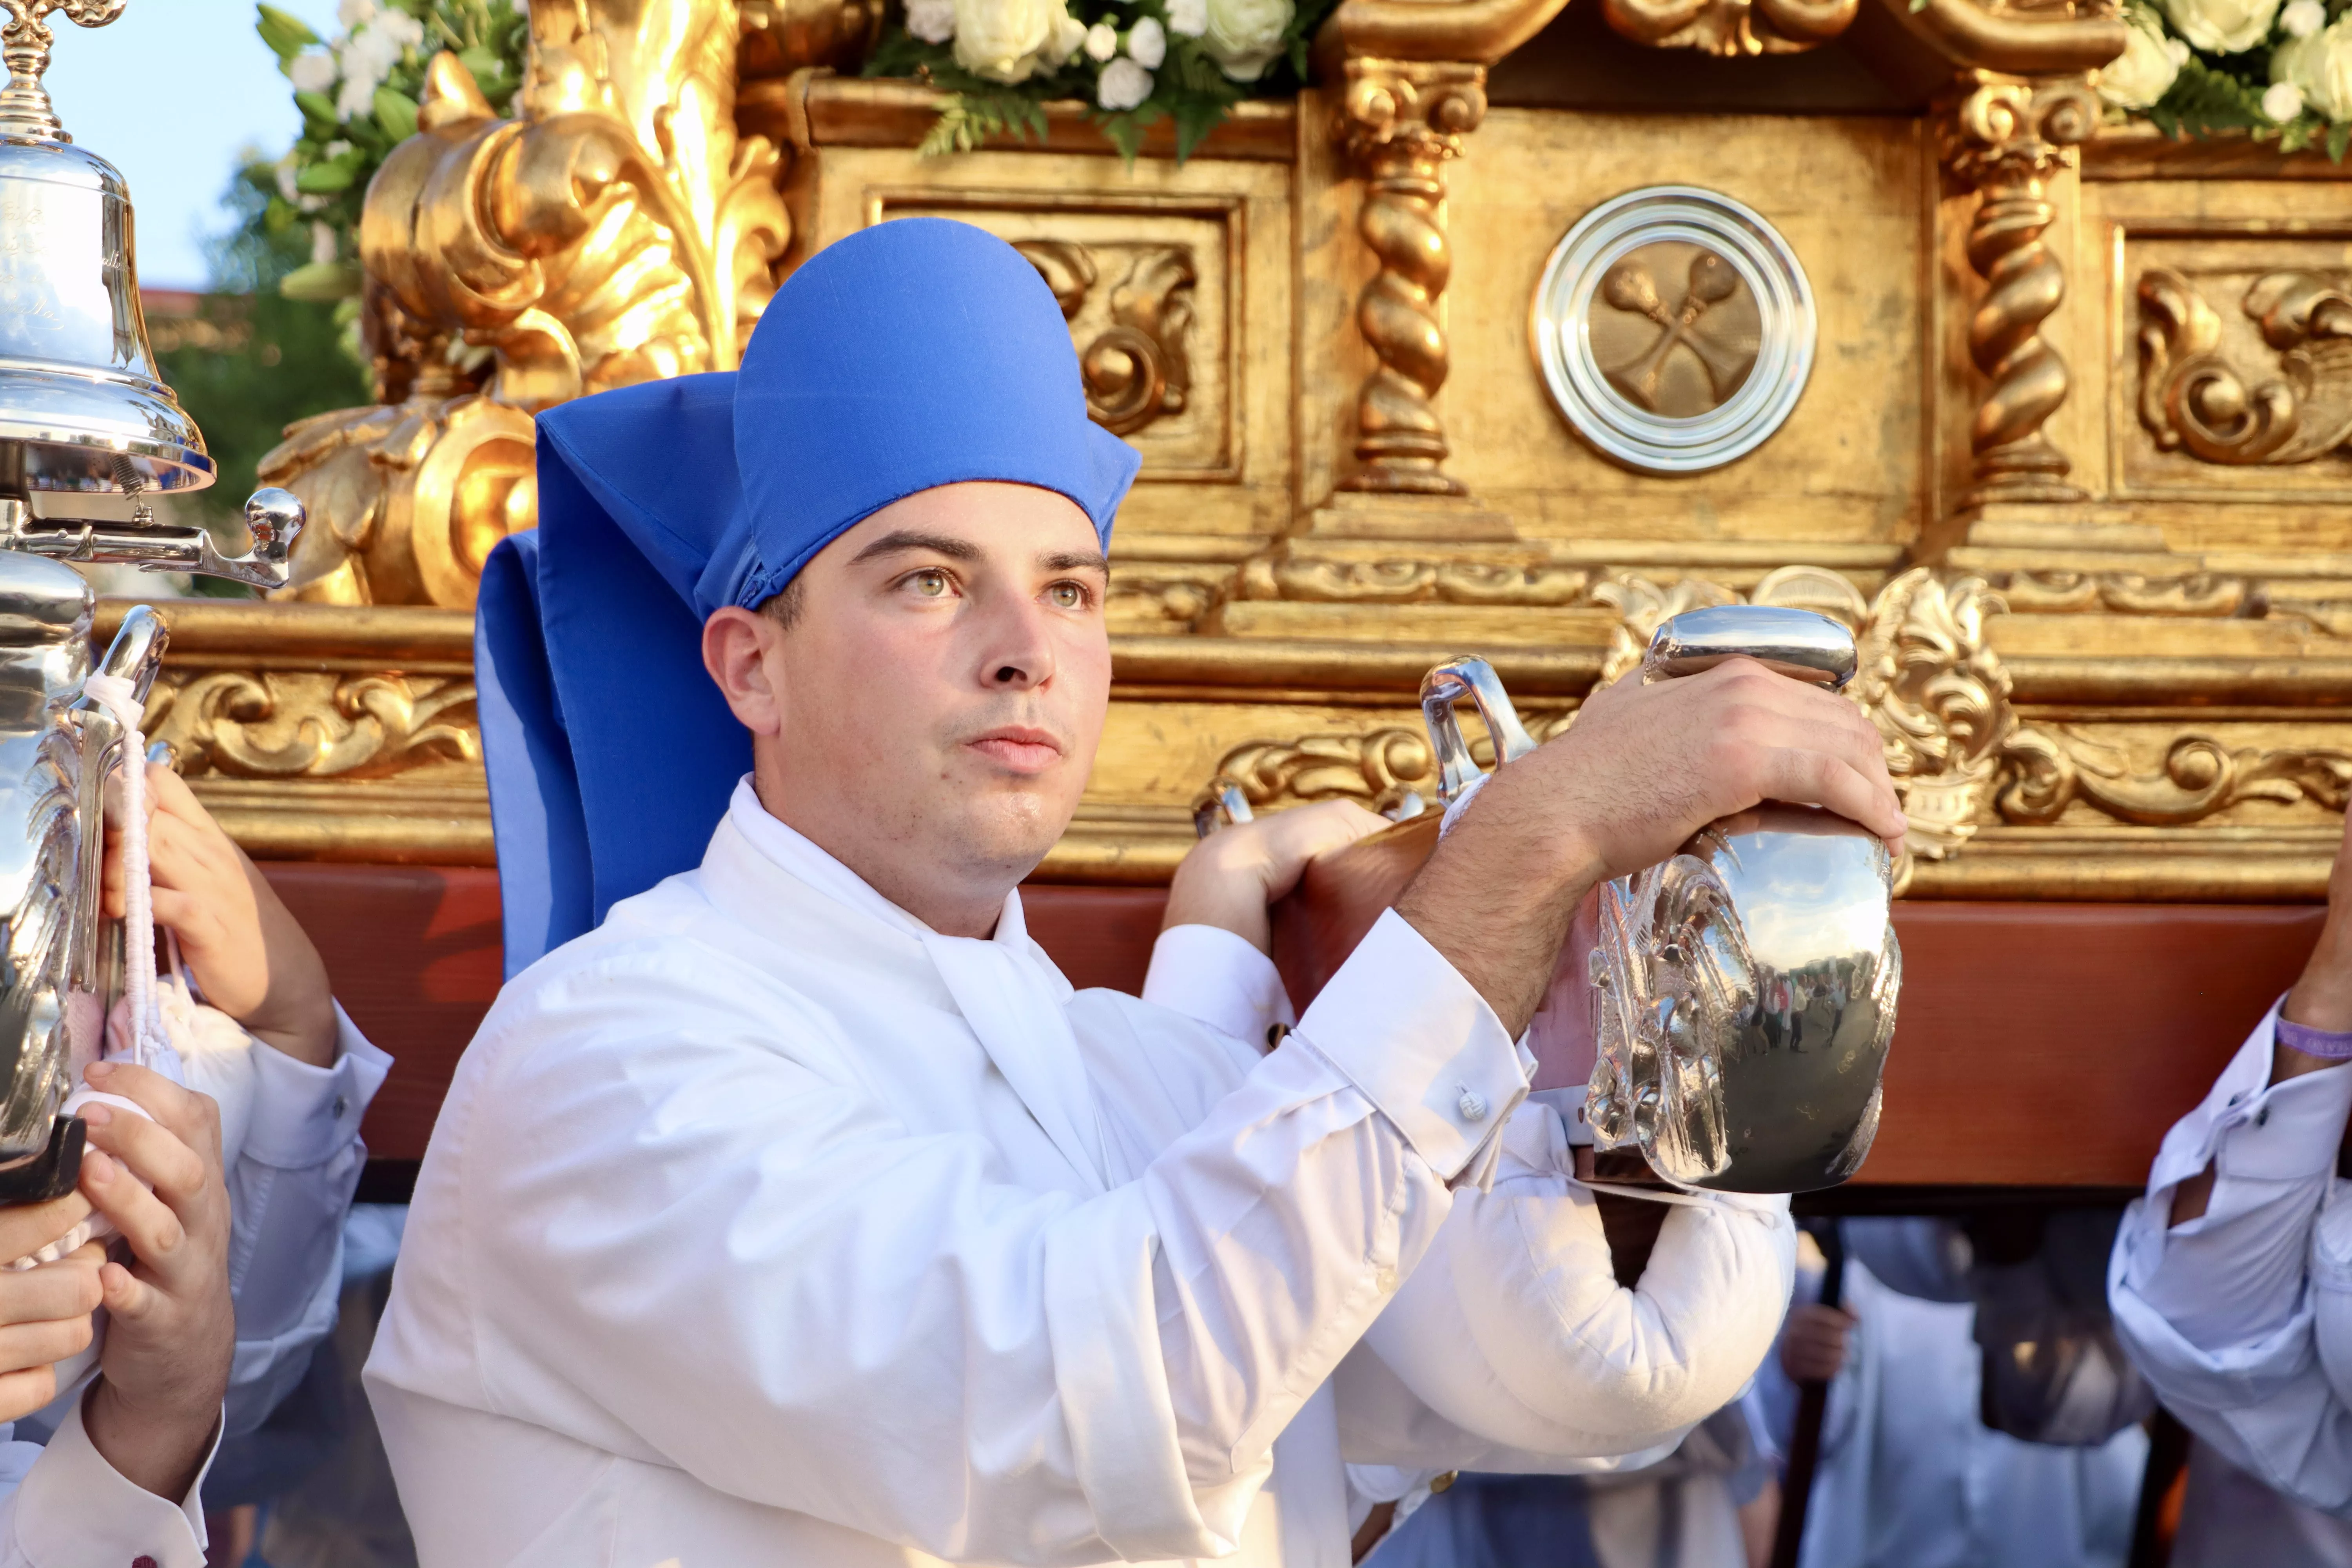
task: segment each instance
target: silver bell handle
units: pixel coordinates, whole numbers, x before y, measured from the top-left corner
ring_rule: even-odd
[[[1644,682],[1696,674],[1734,657],[1750,657],[1776,672],[1835,690],[1843,689],[1857,673],[1858,655],[1853,635],[1846,626],[1823,614],[1790,606],[1727,605],[1686,611],[1662,621],[1654,634],[1641,666]]]
[[[145,521],[121,522],[34,518],[23,501],[0,498],[0,546],[73,563],[134,564],[147,572],[184,572],[224,578],[266,590],[284,588],[290,577],[290,550],[308,520],[302,501],[288,490],[269,486],[255,492],[246,504],[245,518],[253,542],[245,555],[222,556],[206,530],[187,526],[159,526]],[[152,516],[142,507],[139,518]]]
[[[1420,688],[1420,703],[1439,773],[1439,798],[1449,805],[1482,774],[1465,740],[1454,706],[1465,697],[1472,701],[1496,746],[1498,765],[1517,760],[1537,750],[1537,744],[1526,731],[1496,672],[1486,659],[1476,656],[1460,656],[1429,670]]]

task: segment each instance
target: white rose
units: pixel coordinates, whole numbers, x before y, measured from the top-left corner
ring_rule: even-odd
[[[1107,62],[1118,51],[1118,31],[1106,22],[1098,22],[1087,30],[1084,45],[1085,54],[1097,62]]]
[[[1294,0],[1208,0],[1204,48],[1230,79],[1240,81],[1255,81],[1281,51],[1283,35],[1295,15]]]
[[[296,55],[288,64],[288,76],[297,92],[324,92],[333,85],[337,75],[335,63],[331,56],[322,51],[311,50]]]
[[[2268,119],[2274,122],[2283,124],[2296,118],[2305,108],[2302,89],[2291,81],[2275,81],[2264,90],[2260,101],[2261,111]]]
[[[373,0],[340,0],[336,14],[340,24],[347,32],[373,19],[377,13]]]
[[[1167,46],[1166,34],[1159,19],[1146,16],[1139,19],[1129,32],[1126,42],[1128,53],[1141,66],[1155,70],[1164,62]]]
[[[413,16],[400,10],[386,10],[371,25],[373,29],[397,45],[412,47],[421,45],[425,36],[424,25]]]
[[[925,42],[936,45],[949,42],[955,34],[955,0],[908,0],[906,10],[906,26],[909,34]]]
[[[1199,37],[1205,32],[1207,26],[1207,0],[1165,0],[1169,31],[1181,37]]]
[[[2239,53],[2252,47],[2269,37],[2280,0],[2165,0],[2166,14],[2177,32],[2195,47],[2218,54]]]
[[[954,0],[954,56],[959,65],[981,77],[1012,85],[1026,79],[1041,67],[1058,68],[1085,39],[1086,27],[1069,17],[1062,0]]]
[[[2283,44],[2273,57],[2272,74],[2274,83],[2291,83],[2300,93],[2304,104],[2332,122],[2352,119],[2352,12],[2312,37]]]
[[[2292,38],[2308,38],[2326,24],[2326,12],[2321,0],[2289,0],[2280,12],[2279,21],[2281,28]]]
[[[1104,65],[1097,80],[1097,104],[1104,110],[1118,111],[1134,109],[1145,101],[1152,91],[1154,81],[1152,74],[1131,58],[1119,57]]]
[[[348,57],[345,61],[345,76],[335,103],[336,112],[341,120],[349,121],[373,113],[373,94],[382,83],[382,76],[367,67],[369,62],[351,60]]]
[[[2156,17],[2136,7],[2127,12],[2126,47],[2120,58],[2099,68],[2096,87],[2103,100],[2124,110],[2144,110],[2158,102],[2171,87],[2179,73],[2180,64],[2174,51],[2186,55],[2185,46],[2165,37]]]

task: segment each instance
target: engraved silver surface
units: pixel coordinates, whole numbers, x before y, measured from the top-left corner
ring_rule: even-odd
[[[1815,351],[1816,310],[1809,281],[1793,248],[1760,215],[1728,196],[1693,186],[1654,186],[1618,195],[1586,213],[1554,248],[1537,286],[1531,310],[1531,346],[1551,397],[1575,433],[1608,458],[1638,471],[1664,475],[1691,474],[1726,466],[1757,448],[1785,423],[1804,391]]]
[[[1685,1185],[1755,1193],[1802,1192],[1841,1184],[1862,1166],[1879,1125],[1881,1076],[1895,1022],[1902,958],[1891,919],[1893,862],[1884,842],[1865,828],[1822,810],[1769,803],[1710,825],[1665,863],[1603,885],[1599,939],[1589,958],[1597,1057],[1585,1107],[1599,1148],[1636,1146],[1658,1174]],[[1803,610],[1747,605],[1739,621],[1753,642],[1738,647],[1735,623],[1712,609],[1668,618],[1653,637],[1650,679],[1668,679],[1674,650],[1703,649],[1707,665],[1736,652],[1798,658],[1811,679],[1853,668],[1852,635],[1835,622]]]

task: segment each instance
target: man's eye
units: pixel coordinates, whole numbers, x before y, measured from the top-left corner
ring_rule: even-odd
[[[920,596],[935,598],[946,596],[950,590],[950,584],[946,573],[935,570],[928,570],[912,574],[907,581],[915,593]]]
[[[1048,602],[1056,608],[1076,609],[1083,607],[1087,601],[1087,595],[1083,586],[1075,583],[1064,582],[1051,584],[1047,591]]]

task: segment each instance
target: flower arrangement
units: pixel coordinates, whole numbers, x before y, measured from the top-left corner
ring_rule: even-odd
[[[1307,78],[1308,41],[1338,0],[908,0],[866,68],[867,76],[914,77],[943,89],[951,96],[920,148],[925,155],[970,150],[994,135],[1045,138],[1045,102],[1075,97],[1093,106],[1093,118],[1126,158],[1135,158],[1147,128],[1163,117],[1173,121],[1180,161],[1244,97],[1293,91]]]
[[[291,299],[353,300],[362,287],[356,237],[367,184],[391,150],[415,132],[426,65],[436,53],[454,50],[494,108],[503,110],[521,80],[528,37],[528,9],[511,0],[341,0],[337,15],[342,31],[324,41],[301,21],[267,4],[258,5],[257,33],[278,58],[303,117],[303,133],[275,166],[275,191],[263,220],[273,234],[309,223],[312,259],[283,279],[279,289]]]
[[[2135,0],[2125,8],[2130,37],[2124,54],[2099,72],[2098,91],[2115,111],[2144,115],[2169,136],[2246,131],[2261,140],[2275,139],[2283,152],[2323,145],[2329,157],[2340,163],[2352,141],[2352,0],[2161,0],[2161,8]]]

